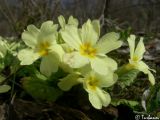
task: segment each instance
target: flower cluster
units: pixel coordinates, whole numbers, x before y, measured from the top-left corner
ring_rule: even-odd
[[[118,79],[118,75],[116,74],[117,66],[118,66],[116,61],[107,55],[108,53],[121,47],[122,43],[120,39],[120,35],[115,32],[111,32],[106,34],[101,37],[100,30],[100,24],[98,20],[88,20],[79,28],[78,20],[70,16],[67,23],[62,15],[58,19],[60,25],[59,29],[58,24],[54,24],[53,21],[47,21],[42,24],[40,28],[38,28],[33,25],[29,25],[26,30],[22,33],[22,39],[28,48],[20,50],[17,56],[18,56],[21,65],[30,65],[37,60],[41,59],[40,68],[41,73],[48,77],[50,77],[53,73],[57,72],[60,67],[69,74],[63,78],[59,80],[58,85],[63,91],[67,91],[71,89],[73,85],[81,84],[86,92],[88,92],[89,100],[93,107],[97,109],[100,109],[109,105],[111,101],[111,97],[109,93],[103,89],[111,86],[116,83]],[[145,51],[143,41],[141,38],[135,50],[135,36],[131,35],[128,39],[130,50],[130,55],[129,64],[126,65],[127,68],[132,69],[137,69],[147,74],[148,74],[151,84],[154,84],[155,82],[154,78],[148,66],[142,61],[143,55]]]

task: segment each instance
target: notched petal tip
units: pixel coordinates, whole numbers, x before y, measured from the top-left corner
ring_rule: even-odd
[[[106,107],[110,104],[111,100],[111,98],[109,94],[103,90],[99,88],[97,88],[96,92],[93,92],[89,93],[89,100],[94,108],[98,109],[102,109],[102,106]]]

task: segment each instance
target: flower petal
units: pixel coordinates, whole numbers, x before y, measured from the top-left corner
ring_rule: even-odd
[[[149,74],[148,75],[149,80],[153,86],[155,83],[155,79],[153,75],[149,70],[148,64],[147,66],[144,62],[140,61],[138,65],[137,64],[137,69],[141,71],[145,74]]]
[[[52,73],[57,72],[59,63],[59,60],[56,55],[52,54],[50,54],[42,58],[41,64],[40,65],[40,69],[41,73],[42,73],[47,76],[49,77]]]
[[[100,82],[99,87],[110,87],[111,86],[117,81],[118,77],[117,75],[112,72],[110,72],[106,75],[102,75],[98,74],[96,76],[97,80],[98,78]]]
[[[66,25],[72,25],[76,27],[78,27],[78,23],[79,24],[77,19],[72,16],[69,17],[68,22],[67,24],[65,20],[65,19],[61,14],[58,18],[59,23],[62,29],[64,30]]]
[[[107,56],[103,57],[105,58],[102,58],[105,62],[108,67],[109,70],[113,71],[117,70],[117,62],[113,59]]]
[[[91,45],[95,45],[99,37],[99,33],[98,35],[97,30],[96,32],[90,20],[87,21],[87,22],[83,24],[81,31],[82,42],[85,43],[91,43]]]
[[[114,32],[110,32],[112,33],[108,33],[103,36],[98,42],[96,46],[96,48],[97,48],[99,53],[101,53],[105,54],[120,47],[121,47],[122,43],[123,42],[118,40],[119,38],[119,34]]]
[[[143,42],[143,38],[141,38],[135,50],[134,55],[137,59],[138,57],[138,60],[141,60],[143,57],[143,55],[145,51],[145,47]]]
[[[63,49],[66,53],[70,53],[74,51],[75,50],[68,45],[69,44],[63,43],[65,44],[61,44],[61,45]]]
[[[79,50],[81,43],[79,32],[78,28],[74,26],[66,26],[64,31],[63,29],[61,32],[61,34],[63,39],[67,44],[73,48],[74,48],[78,50]]]
[[[73,73],[73,68],[72,68],[67,64],[63,63],[65,62],[60,62],[62,63],[59,63],[59,67],[65,72],[68,73]]]
[[[22,62],[19,64],[24,65],[30,65],[40,57],[38,53],[36,53],[31,49],[24,49],[20,51],[19,51],[18,55],[18,59]]]
[[[148,70],[148,76],[149,80],[152,85],[155,85],[155,79],[152,73]]]
[[[33,25],[29,25],[27,28],[27,30],[22,33],[22,38],[26,45],[30,47],[34,48],[37,42],[37,38],[39,33],[40,33],[40,30]]]
[[[78,71],[81,75],[85,76],[92,70],[90,64],[88,64],[84,66],[78,69],[77,68],[77,73]]]
[[[65,18],[61,15],[58,17],[58,21],[62,29],[64,29],[66,24]]]
[[[50,52],[55,53],[57,54],[61,61],[62,61],[62,58],[64,54],[64,50],[63,50],[62,46],[61,46],[58,44],[54,44],[49,48],[50,50]]]
[[[45,43],[45,42],[49,43],[50,46],[54,45],[55,43],[56,45],[56,41],[58,37],[58,36],[57,32],[52,32],[54,31],[50,32],[51,31],[46,32],[48,31],[44,32],[41,31],[40,35],[38,37],[38,43]]]
[[[92,25],[94,29],[98,34],[99,37],[100,35],[100,21],[98,20],[93,20],[92,23]]]
[[[49,43],[49,46],[51,46],[55,44],[56,44],[57,36],[57,34],[53,32],[51,33],[41,33],[38,37],[38,42],[39,44],[44,43]]]
[[[58,87],[64,91],[67,91],[71,89],[74,85],[79,84],[78,77],[79,79],[79,75],[78,75],[74,73],[68,75],[64,78],[60,79],[60,82],[58,83]]]
[[[79,52],[73,52],[71,53],[65,54],[63,57],[63,59],[64,63],[68,64],[70,67],[75,68],[79,68],[84,66],[89,63],[89,60],[87,58],[80,55]]]
[[[97,57],[93,59],[91,59],[91,68],[96,72],[100,74],[104,75],[108,74],[108,64],[105,60],[98,57]]]
[[[89,95],[89,100],[93,107],[97,109],[101,109],[103,105],[104,107],[105,105],[105,107],[109,105],[111,101],[111,98],[109,94],[103,90],[102,90],[99,88],[97,88],[96,91],[92,91],[92,93],[90,90]]]
[[[77,19],[72,16],[70,16],[68,20],[68,25],[72,25],[78,27],[78,23],[79,24]]]
[[[37,39],[38,41],[38,43],[42,43],[47,42],[51,45],[52,44],[56,44],[56,41],[58,37],[57,28],[59,27],[55,24],[53,24],[53,21],[48,21],[44,22],[41,26],[40,31],[40,33]]]
[[[47,33],[53,33],[57,31],[58,25],[57,24],[53,24],[53,21],[47,21],[43,23],[42,24],[40,29],[42,34],[43,32],[44,34]]]
[[[147,64],[146,64],[142,61],[141,61],[137,63],[136,68],[137,69],[140,71],[144,72],[146,74],[149,68]]]
[[[130,51],[130,58],[133,59],[134,52],[135,48],[135,39],[136,39],[135,35],[130,35],[130,36],[127,40],[129,45]]]

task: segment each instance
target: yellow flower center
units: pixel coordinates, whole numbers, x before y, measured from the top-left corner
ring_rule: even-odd
[[[87,87],[92,90],[95,90],[99,83],[99,82],[94,76],[90,76],[86,81],[87,83]]]
[[[133,56],[133,61],[135,62],[139,61],[139,58],[137,56]]]
[[[40,43],[39,43],[37,47],[37,50],[40,55],[40,56],[44,56],[48,55],[50,44],[49,42],[45,41]]]
[[[128,64],[125,66],[127,70],[130,70],[135,68],[135,65],[133,64],[129,64],[131,63]]]
[[[90,43],[85,43],[80,46],[80,51],[81,55],[82,55],[86,56],[90,58],[94,58],[97,52],[97,50],[96,49],[92,47]]]

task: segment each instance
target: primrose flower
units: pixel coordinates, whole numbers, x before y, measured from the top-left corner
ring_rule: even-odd
[[[33,63],[35,61],[40,58],[42,58],[42,60],[40,66],[40,71],[47,76],[48,76],[52,75],[50,74],[57,71],[58,70],[58,66],[60,59],[61,59],[64,52],[61,46],[56,43],[57,37],[57,25],[54,25],[52,21],[47,21],[42,24],[40,29],[36,28],[34,25],[30,25],[26,28],[28,29],[22,33],[22,38],[25,43],[29,48],[24,49],[22,50],[18,53],[18,57],[21,62],[20,64],[23,65],[29,65]]]
[[[127,66],[128,68],[132,68],[137,69],[140,71],[141,71],[145,74],[149,74],[148,75],[149,80],[153,86],[155,83],[155,79],[153,75],[150,71],[151,69],[147,66],[149,65],[147,65],[142,61],[143,57],[144,52],[145,54],[145,47],[143,42],[143,38],[140,38],[139,44],[138,42],[136,49],[135,46],[135,37],[136,39],[135,35],[130,35],[130,36],[127,41],[128,41],[130,50],[130,55],[129,64]],[[152,71],[154,71],[153,69]]]
[[[108,53],[113,50],[118,48],[122,45],[122,41],[118,41],[119,37],[119,34],[112,32],[105,35],[101,38],[99,40],[100,32],[100,25],[98,21],[96,20],[91,22],[89,19],[82,27],[82,29],[78,29],[77,27],[73,26],[66,26],[64,31],[63,29],[61,32],[61,34],[63,39],[70,47],[74,49],[74,51],[70,53],[65,54],[63,58],[64,62],[68,64],[73,68],[79,68],[85,66],[86,64],[90,64],[92,69],[100,74],[107,74],[109,70],[113,70],[117,69],[117,63],[112,59],[106,56],[105,54]]]
[[[109,105],[111,101],[111,98],[108,92],[104,91],[102,88],[110,87],[111,86],[116,82],[118,77],[112,72],[111,72],[107,75],[102,75],[92,71],[84,75],[82,75],[83,77],[81,78],[77,78],[81,75],[75,74],[70,74],[59,82],[58,85],[62,90],[66,91],[70,89],[71,89],[71,87],[79,83],[81,83],[83,84],[83,88],[88,92],[89,100],[93,107],[97,109],[101,109],[103,105],[105,107]]]
[[[88,74],[83,79],[83,85],[84,89],[88,92],[89,98],[90,103],[91,101],[92,106],[96,108],[97,109],[101,109],[103,105],[104,107],[108,106],[111,101],[111,98],[108,92],[105,91],[101,88],[104,88],[112,86],[116,81],[118,77],[113,73],[110,72],[108,75],[101,75],[97,73],[93,72],[92,72]]]

